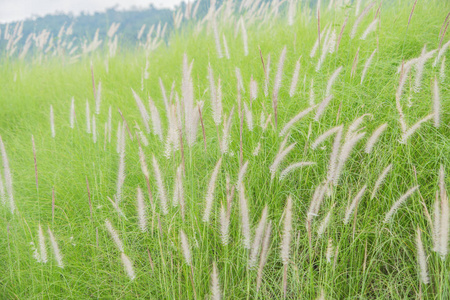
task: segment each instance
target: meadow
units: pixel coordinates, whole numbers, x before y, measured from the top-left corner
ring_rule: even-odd
[[[449,44],[450,5],[448,1],[324,1],[318,7],[292,0],[267,2],[249,1],[212,5],[205,19],[195,19],[195,4],[174,14],[174,29],[144,28],[139,32],[140,46],[133,48],[120,44],[120,27],[72,51],[59,40],[52,47],[45,36],[30,38],[30,51],[13,50],[14,40],[0,60],[0,299],[418,299],[450,299],[449,237],[450,103],[446,57]]]

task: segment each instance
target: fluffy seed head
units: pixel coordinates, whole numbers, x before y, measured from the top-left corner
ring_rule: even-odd
[[[59,248],[55,238],[50,228],[48,228],[48,232],[53,251],[55,258],[56,261],[58,265],[58,267],[63,268],[64,268],[64,265],[62,260],[62,256]]]
[[[122,252],[121,255],[121,260],[128,277],[131,279],[129,280],[134,280],[135,278],[135,274],[132,262],[126,254]]]
[[[289,262],[289,256],[291,239],[292,223],[292,197],[288,196],[284,213],[284,219],[283,234],[280,249],[280,254],[282,261],[283,265],[287,265]]]

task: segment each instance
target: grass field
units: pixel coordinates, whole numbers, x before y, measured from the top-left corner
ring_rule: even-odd
[[[448,246],[449,226],[448,188],[450,167],[450,103],[446,57],[449,2],[435,1],[365,1],[328,7],[328,0],[320,9],[320,44],[316,6],[282,4],[278,14],[268,10],[259,15],[247,8],[241,15],[222,9],[204,23],[188,19],[154,50],[130,49],[120,43],[116,55],[109,58],[105,44],[71,64],[67,55],[45,55],[36,50],[23,59],[3,57],[0,64],[0,133],[2,141],[0,227],[0,299],[137,299],[221,299],[450,299]],[[297,85],[291,84],[298,60],[300,64]],[[286,129],[286,124],[304,110],[305,115]],[[219,58],[214,31],[216,30],[223,58]],[[331,133],[320,144],[317,139],[327,132]],[[386,177],[379,185],[375,184],[385,170]],[[223,36],[227,41],[229,60],[226,56]],[[141,111],[132,89],[142,101]],[[245,52],[245,34],[248,38],[248,56]],[[288,12],[295,11],[290,26]],[[231,114],[228,138],[225,129]],[[377,138],[372,134],[384,124]],[[319,46],[312,56],[315,42]]]

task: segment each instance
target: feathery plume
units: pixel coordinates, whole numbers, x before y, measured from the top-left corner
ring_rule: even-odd
[[[45,238],[41,225],[39,224],[38,234],[39,242],[40,258],[40,262],[47,263],[47,251],[45,242]]]
[[[132,89],[131,89],[135,100],[142,118],[145,128],[147,133],[150,133],[149,121],[150,117],[142,101],[135,91]]]
[[[399,114],[399,120],[403,134],[407,131],[407,126],[406,124],[404,115],[400,101],[403,93],[403,89],[406,82],[407,76],[411,68],[411,64],[402,64],[401,68],[401,72],[399,80],[399,84],[396,93],[396,108]]]
[[[388,165],[382,172],[375,183],[371,196],[371,200],[372,199],[374,198],[376,193],[387,176],[390,171],[392,170],[393,165],[392,163]]]
[[[376,30],[376,29],[378,22],[378,17],[371,22],[362,35],[360,39],[363,40],[365,40],[369,34]]]
[[[245,118],[248,130],[251,131],[253,131],[253,118],[251,108],[250,106],[250,109],[244,101],[244,106]]]
[[[251,247],[251,240],[250,225],[250,221],[248,205],[247,201],[245,197],[245,189],[242,183],[241,182],[241,186],[238,191],[240,192],[239,195],[239,202],[240,208],[241,222],[243,238],[243,245],[245,249],[250,249]]]
[[[286,46],[285,46],[282,51],[279,60],[277,72],[274,81],[272,98],[273,106],[275,121],[275,126],[277,126],[277,107],[279,90],[280,90],[282,82],[283,69],[286,56]]]
[[[241,186],[243,186],[243,180],[247,171],[248,167],[248,159],[241,167],[239,172],[238,175],[238,179],[236,184],[236,188],[239,192]]]
[[[254,238],[250,253],[250,256],[248,264],[249,264],[249,268],[252,269],[255,267],[257,258],[258,256],[263,237],[264,231],[266,226],[268,210],[267,205],[266,205],[263,210],[260,220],[256,229]]]
[[[234,112],[234,107],[233,107],[227,120],[226,116],[224,116],[224,124],[222,138],[220,145],[222,155],[223,154],[227,154],[229,150],[229,146],[231,139],[231,131],[232,119]]]
[[[230,56],[227,42],[224,33],[223,35],[223,44],[226,58],[229,60],[230,58]]]
[[[184,211],[185,207],[184,203],[184,199],[183,178],[183,171],[181,163],[177,168],[175,182],[174,194],[172,203],[174,207],[178,206],[179,203],[182,215],[182,219],[184,219]]]
[[[100,114],[101,95],[102,87],[101,82],[100,81],[99,83],[96,90],[95,96],[96,110],[96,114]]]
[[[216,164],[216,165],[211,176],[208,187],[205,199],[205,209],[203,217],[203,222],[209,223],[210,216],[213,204],[214,197],[214,193],[217,179],[220,169],[222,161],[222,157],[221,157]]]
[[[217,263],[213,262],[213,270],[211,276],[211,299],[214,300],[220,300],[222,299],[222,295],[220,287],[219,276],[216,264]]]
[[[209,76],[211,95],[211,102],[213,113],[213,119],[216,126],[219,126],[221,122],[222,114],[222,98],[221,85],[220,78],[219,78],[217,91],[216,92],[214,78],[211,66],[209,66]]]
[[[417,227],[416,243],[417,251],[418,262],[420,270],[420,278],[423,284],[428,284],[429,280],[427,270],[427,263],[426,254],[422,243],[421,236],[421,232],[419,227]]]
[[[285,125],[281,131],[280,130],[279,136],[282,137],[286,134],[293,125],[305,116],[315,108],[315,106],[312,106],[302,111],[295,116]]]
[[[281,147],[279,151],[272,164],[269,168],[271,175],[271,179],[272,181],[275,176],[275,174],[279,166],[286,156],[292,151],[296,144],[297,143],[294,143],[290,145],[285,149],[283,151]]]
[[[411,188],[404,194],[394,203],[389,211],[386,215],[384,221],[384,223],[388,223],[391,219],[394,214],[403,203],[420,187],[418,185]]]
[[[220,225],[221,225],[220,229],[222,245],[226,246],[229,242],[229,229],[230,221],[227,215],[228,215],[223,205],[221,205],[220,214]]]
[[[125,179],[126,175],[125,174],[125,143],[126,139],[125,130],[125,124],[122,125],[122,128],[118,129],[121,130],[120,139],[119,144],[118,142],[119,156],[119,160],[118,175],[116,191],[115,200],[117,205],[121,202],[122,198],[122,189]]]
[[[294,72],[292,78],[290,89],[290,97],[293,97],[296,91],[297,86],[299,77],[300,67],[300,61],[301,57],[297,60]]]
[[[337,185],[339,178],[344,167],[346,162],[348,159],[355,145],[365,136],[365,132],[357,134],[349,140],[346,140],[342,146],[334,174],[333,176],[334,184]]]
[[[318,37],[315,42],[309,56],[311,57],[309,58],[313,58],[316,54],[319,46],[319,37]]]
[[[364,66],[364,68],[361,76],[361,80],[360,84],[362,84],[364,80],[367,73],[369,67],[377,50],[378,49],[375,49],[367,60]]]
[[[222,50],[220,42],[220,39],[218,31],[216,19],[214,14],[211,19],[212,26],[216,48],[218,58],[222,58],[223,57]]]
[[[414,92],[417,93],[420,91],[422,82],[424,68],[426,61],[432,57],[436,51],[437,50],[433,50],[429,52],[426,51],[426,45],[425,45],[422,50],[420,57],[418,57],[415,61],[415,65],[416,72],[414,86]]]
[[[400,143],[405,144],[410,136],[418,130],[422,124],[423,123],[427,121],[432,119],[434,116],[434,114],[431,114],[427,116],[420,120],[411,127],[402,135],[402,140],[401,138]]]
[[[325,217],[322,221],[318,228],[317,233],[319,238],[322,236],[328,226],[331,219],[332,214],[334,206],[334,204],[330,209],[326,216]]]
[[[5,205],[6,201],[6,196],[4,186],[3,177],[1,173],[0,174],[0,200],[1,204]]]
[[[214,122],[216,122],[216,117],[215,117],[217,113],[216,111],[217,99],[215,84],[215,82],[212,68],[210,62],[208,65],[208,78],[210,86],[211,101],[211,105],[213,114]]]
[[[64,268],[64,265],[62,260],[62,256],[59,248],[55,238],[50,228],[48,228],[48,232],[50,240],[55,258],[56,261],[58,265],[58,267],[63,268]]]
[[[198,109],[197,105],[194,105],[194,92],[193,81],[191,75],[192,65],[193,64],[189,65],[187,56],[185,53],[183,60],[183,65],[182,88],[182,101],[184,109],[184,126],[186,134],[187,142],[189,147],[193,146],[196,140],[197,136],[198,124],[199,118]]]
[[[285,168],[280,174],[279,180],[281,181],[289,174],[295,170],[304,166],[309,166],[317,164],[314,162],[296,162],[298,163],[294,163]]]
[[[271,235],[272,223],[273,222],[269,221],[266,227],[262,244],[260,258],[259,265],[257,273],[257,291],[259,291],[261,285],[262,279],[263,269],[267,261],[268,253],[270,246],[270,239]]]
[[[342,70],[343,67],[341,66],[337,68],[330,77],[327,83],[326,94],[326,96],[330,96],[331,94],[331,89],[338,76]]]
[[[13,189],[12,176],[7,155],[3,141],[0,135],[0,147],[2,158],[5,183],[6,192],[8,195],[11,212],[13,214],[16,207],[15,204],[13,194]]]
[[[288,0],[289,7],[288,8],[288,25],[291,26],[294,24],[294,20],[295,14],[297,10],[296,6],[297,2],[298,1],[292,0]]]
[[[72,97],[71,102],[70,119],[70,126],[73,130],[74,127],[75,119],[75,102],[74,97]]]
[[[307,220],[306,224],[308,229],[309,234],[310,232],[310,228],[313,217],[318,215],[318,212],[320,208],[320,206],[324,198],[326,189],[327,189],[327,185],[325,184],[319,184],[316,188],[313,195],[308,212],[307,213]]]
[[[359,46],[355,55],[355,58],[354,58],[351,70],[351,78],[353,78],[356,73],[357,65],[358,64],[359,52],[360,49]]]
[[[132,262],[126,254],[122,252],[121,255],[121,259],[125,270],[130,280],[134,280],[135,278],[135,274]]]
[[[287,286],[287,270],[289,262],[289,256],[291,239],[292,223],[292,199],[290,194],[287,199],[286,205],[284,213],[284,219],[283,234],[281,243],[280,248],[280,256],[284,267],[283,276],[283,294],[286,298]]]
[[[328,30],[327,34],[326,34],[322,49],[321,55],[318,61],[316,68],[316,72],[319,72],[323,63],[325,60],[327,54],[329,53],[333,53],[335,49],[336,39],[336,35],[335,30],[332,31]]]
[[[326,257],[327,263],[331,263],[331,259],[332,259],[334,252],[333,254],[334,250],[332,237],[328,239],[328,244],[326,253]]]
[[[338,166],[338,162],[341,143],[343,131],[343,125],[339,125],[338,128],[333,144],[332,149],[330,156],[328,171],[327,176],[327,182],[329,183],[333,182],[336,174],[336,170]]]
[[[150,177],[148,169],[144,152],[141,146],[139,144],[139,159],[142,172],[147,179]]]
[[[323,289],[322,289],[320,294],[318,298],[315,300],[326,300],[325,293]]]
[[[432,234],[433,240],[433,251],[436,252],[440,251],[440,227],[441,223],[440,208],[441,204],[439,200],[439,191],[436,191],[435,198],[433,214]]]
[[[331,128],[322,134],[315,140],[311,146],[312,149],[315,149],[329,137],[340,130],[342,130],[342,125]]]
[[[367,185],[364,185],[363,187],[357,194],[352,201],[352,203],[347,207],[345,215],[344,220],[343,219],[344,224],[348,224],[348,223],[353,212],[359,203],[364,194],[367,187]]]
[[[356,0],[355,15],[356,17],[359,13],[361,4],[361,0]]]
[[[124,252],[124,249],[123,244],[118,234],[108,219],[106,219],[105,222],[106,227],[110,234],[116,246],[120,252]]]
[[[51,104],[50,107],[50,117],[51,133],[53,138],[55,138],[55,132],[54,117],[53,108]]]
[[[445,172],[442,164],[440,167],[440,176],[439,174],[440,181],[439,183],[441,204],[440,209],[440,219],[439,236],[440,234],[439,243],[439,253],[441,258],[445,258],[448,252],[449,230],[449,225],[450,220],[449,207],[448,199],[445,187]]]
[[[354,120],[350,125],[347,130],[347,133],[345,139],[348,140],[355,136],[355,132],[356,133],[363,122],[365,117],[368,116],[373,119],[373,115],[371,114],[363,114],[363,115]]]
[[[236,66],[235,71],[236,76],[237,80],[238,86],[239,87],[241,91],[245,92],[245,90],[242,77],[239,67],[238,69]]]
[[[434,122],[434,126],[438,128],[439,128],[440,124],[440,99],[438,83],[436,76],[435,77],[433,81],[433,108]]]
[[[261,148],[261,141],[259,141],[252,154],[254,155],[252,156],[258,156],[260,152]]]
[[[348,16],[347,16],[343,23],[336,45],[336,51],[338,51],[339,47],[343,34],[345,28],[348,21]]]
[[[370,138],[368,140],[366,144],[365,152],[368,154],[370,154],[373,149],[374,146],[380,137],[383,132],[385,131],[388,126],[387,123],[383,123],[385,124],[380,125],[372,134]]]
[[[250,81],[250,96],[251,104],[257,97],[257,88],[258,90],[257,80],[256,82],[253,78],[253,76]]]
[[[182,250],[184,259],[185,259],[185,263],[189,266],[192,266],[192,258],[189,243],[188,239],[186,235],[182,229],[180,229],[180,237]]]
[[[91,129],[90,120],[91,120],[90,116],[90,112],[89,103],[87,99],[86,100],[86,131],[89,135],[91,133]]]
[[[142,232],[146,232],[147,230],[147,225],[146,206],[144,200],[144,196],[142,191],[140,187],[138,185],[137,190],[137,211],[139,223],[139,226]]]
[[[432,66],[434,67],[432,68],[436,67],[440,60],[448,49],[450,45],[450,40],[442,46],[439,51],[437,56],[434,61]]]
[[[111,198],[107,196],[107,198],[111,204],[118,214],[120,216],[127,220],[128,220],[125,215],[116,202],[110,199]]]
[[[326,108],[330,102],[333,98],[333,95],[327,95],[329,96],[325,97],[319,105],[317,109],[316,114],[314,118],[315,121],[319,121],[320,118],[324,112]]]
[[[160,201],[161,209],[164,215],[168,215],[168,205],[167,194],[164,185],[159,165],[154,155],[153,154],[152,160],[153,158],[153,166],[155,174],[155,176],[157,184],[158,194]]]
[[[369,11],[375,4],[375,2],[373,2],[367,6],[361,13],[358,17],[353,26],[351,32],[350,36],[352,40],[355,37],[358,27],[362,20]]]
[[[291,241],[292,219],[292,197],[288,196],[284,213],[284,221],[283,232],[282,241],[280,247],[280,254],[282,261],[283,265],[287,265],[289,262],[290,243]]]
[[[160,117],[160,115],[157,108],[151,98],[150,96],[149,99],[149,104],[152,121],[153,132],[158,135],[161,141],[163,141],[163,135]]]
[[[309,105],[312,106],[315,104],[315,99],[314,86],[314,82],[312,78],[311,80],[310,88],[309,101]]]
[[[446,77],[445,68],[445,55],[442,60],[439,75],[441,83],[442,81],[443,83]]]

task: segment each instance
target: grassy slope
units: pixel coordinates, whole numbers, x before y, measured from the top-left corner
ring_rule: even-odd
[[[424,43],[431,49],[437,48],[439,30],[449,8],[440,1],[417,4],[406,36],[406,28],[412,3],[408,1],[400,4],[383,3],[380,28],[363,42],[358,38],[376,14],[373,8],[359,28],[357,37],[351,41],[348,35],[355,20],[353,7],[348,9],[350,17],[338,52],[327,57],[320,73],[314,71],[317,59],[309,59],[309,53],[317,35],[314,16],[308,24],[303,16],[297,15],[295,27],[288,27],[283,19],[261,29],[248,25],[250,54],[245,58],[240,37],[234,39],[232,25],[220,27],[227,37],[232,59],[217,59],[212,35],[193,36],[188,29],[172,39],[168,48],[162,47],[150,55],[150,78],[144,82],[144,91],[140,90],[142,69],[146,58],[140,51],[124,51],[110,61],[108,74],[105,69],[102,54],[93,57],[96,80],[101,80],[103,89],[102,112],[97,118],[99,140],[96,145],[85,131],[85,102],[88,97],[93,112],[94,106],[88,58],[74,65],[62,65],[58,59],[30,66],[16,61],[4,61],[0,73],[0,132],[8,153],[13,175],[17,214],[12,216],[7,205],[0,209],[0,298],[132,298],[137,296],[164,299],[193,298],[193,289],[189,276],[189,267],[184,264],[179,241],[179,228],[188,234],[193,257],[195,289],[199,300],[209,294],[209,283],[213,260],[218,262],[221,285],[227,299],[256,298],[255,272],[246,270],[247,254],[241,243],[238,197],[234,201],[231,224],[231,243],[226,248],[220,244],[219,203],[225,203],[225,174],[229,173],[234,183],[239,169],[239,121],[235,113],[231,146],[234,156],[225,156],[219,176],[211,225],[205,225],[201,220],[209,177],[220,154],[209,102],[207,66],[211,62],[216,78],[221,77],[226,113],[236,104],[235,65],[241,69],[246,89],[243,98],[248,101],[248,86],[251,74],[258,83],[258,97],[253,107],[256,125],[263,105],[270,111],[272,101],[262,95],[264,76],[258,51],[258,44],[264,56],[271,54],[271,78],[273,78],[281,49],[286,45],[287,53],[282,87],[279,98],[279,124],[283,125],[294,115],[308,106],[310,79],[314,78],[316,101],[322,100],[328,78],[337,67],[343,65],[343,70],[333,88],[334,98],[319,123],[312,121],[312,114],[296,124],[288,140],[298,144],[283,163],[284,167],[297,161],[316,161],[317,165],[296,171],[283,181],[271,183],[268,169],[282,141],[272,129],[262,135],[262,151],[256,158],[251,155],[261,136],[261,127],[250,132],[244,127],[244,160],[251,162],[245,181],[252,223],[255,228],[265,204],[275,229],[260,293],[261,298],[280,297],[282,268],[279,252],[282,226],[280,222],[286,199],[290,193],[294,199],[294,236],[291,247],[288,295],[293,298],[313,298],[318,296],[322,287],[330,298],[416,298],[420,292],[414,239],[416,226],[421,228],[428,259],[431,284],[420,288],[424,296],[439,295],[444,299],[449,297],[449,264],[432,251],[431,228],[425,216],[421,200],[432,210],[440,163],[450,170],[450,145],[448,84],[440,84],[443,110],[441,127],[436,130],[429,121],[404,145],[399,144],[400,130],[395,103],[395,92],[398,82],[397,67],[402,60],[419,56]],[[121,109],[129,124],[142,121],[129,88],[137,89],[143,98],[150,93],[162,115],[164,107],[158,82],[161,76],[168,91],[173,79],[180,94],[182,53],[194,60],[193,75],[196,99],[205,100],[205,124],[208,152],[204,152],[200,129],[197,144],[186,152],[186,171],[185,186],[187,217],[183,224],[177,208],[170,208],[169,215],[160,219],[163,235],[159,233],[156,216],[151,219],[148,233],[140,233],[137,222],[135,198],[137,185],[146,186],[139,166],[137,144],[128,139],[123,209],[129,220],[118,219],[106,197],[115,194],[118,162],[115,133],[120,118],[116,108]],[[313,247],[309,249],[305,218],[314,189],[325,177],[332,142],[327,140],[325,149],[312,150],[307,144],[336,124],[348,125],[364,113],[373,113],[373,120],[363,123],[368,135],[382,123],[388,122],[389,127],[370,156],[363,152],[364,142],[359,143],[346,165],[339,184],[332,196],[325,199],[318,222],[335,202],[332,224],[320,240],[313,234]],[[421,91],[417,94],[410,92],[408,80],[403,101],[404,112],[409,126],[432,111],[430,81],[438,71],[431,69],[431,59],[427,64]],[[64,258],[65,269],[58,268],[49,249],[49,264],[38,264],[32,256],[30,242],[37,244],[37,229],[39,221],[45,229],[50,226],[56,236]],[[394,163],[393,171],[375,198],[371,201],[368,191],[358,207],[355,231],[352,224],[344,226],[342,220],[348,202],[365,183],[371,190],[379,174],[390,163]],[[179,152],[170,161],[163,157],[164,146],[155,135],[149,135],[150,146],[144,149],[151,169],[151,154],[155,153],[162,168],[166,185],[171,196],[176,168],[180,162]],[[130,281],[123,270],[118,252],[104,226],[106,217],[111,220],[125,244],[125,252],[134,263],[137,279]],[[408,189],[416,184],[420,184],[420,194],[414,194],[387,225],[381,223],[392,203]],[[113,109],[113,138],[104,151],[103,130],[109,104]],[[289,97],[290,78],[299,55],[302,63],[298,91],[293,98]],[[332,238],[339,251],[336,267],[326,263],[325,255],[328,238]],[[339,34],[345,13],[323,12],[322,24],[332,23]],[[36,191],[31,140],[32,133],[36,143],[40,191]],[[363,65],[378,44],[378,49],[363,85],[359,84]],[[77,123],[74,131],[69,128],[70,98],[76,98]],[[51,138],[49,119],[49,104],[55,108],[56,138]],[[88,176],[94,209],[91,222],[85,181]],[[359,62],[355,78],[350,77],[353,59],[359,47]],[[57,192],[54,221],[51,212],[51,187]],[[153,273],[147,257],[148,248],[156,266]],[[412,107],[406,106],[408,94],[412,94]],[[157,185],[151,177],[154,194]],[[306,73],[306,87],[302,82]]]

